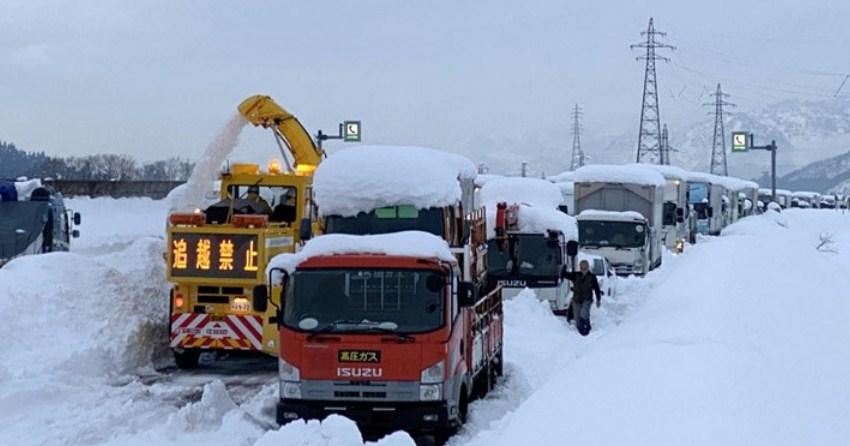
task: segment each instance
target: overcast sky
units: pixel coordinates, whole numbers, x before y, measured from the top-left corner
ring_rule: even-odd
[[[842,0],[660,2],[614,1],[307,1],[290,2],[198,1],[53,1],[3,0],[0,13],[0,139],[15,142],[20,147],[64,156],[100,152],[130,153],[143,161],[175,155],[196,158],[247,95],[265,92],[302,119],[309,130],[330,129],[345,118],[362,119],[365,142],[428,145],[466,152],[478,137],[522,141],[523,135],[567,130],[570,109],[576,101],[585,109],[585,131],[600,135],[637,131],[644,68],[628,44],[637,43],[650,15],[678,48],[671,63],[659,65],[662,117],[680,125],[704,119],[706,95],[720,80],[742,110],[791,97],[830,98],[849,69],[850,3]],[[270,135],[251,128],[241,142],[251,150],[272,142]]]

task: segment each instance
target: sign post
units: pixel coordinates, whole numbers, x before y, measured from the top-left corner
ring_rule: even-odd
[[[345,142],[361,142],[361,121],[357,120],[349,120],[339,124],[338,133],[337,135],[330,135],[326,134],[321,130],[318,131],[316,136],[319,150],[322,151],[323,145],[323,141],[332,139],[335,140],[342,140]]]
[[[776,158],[777,146],[775,140],[772,140],[770,144],[762,146],[755,146],[753,143],[753,134],[746,131],[732,131],[732,153],[744,153],[753,150],[768,150],[771,154],[771,189],[772,201],[776,202]]]

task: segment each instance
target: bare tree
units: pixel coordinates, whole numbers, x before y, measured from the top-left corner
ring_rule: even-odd
[[[832,246],[834,245],[833,234],[826,232],[824,232],[819,235],[819,241],[816,247],[817,251],[828,253],[836,254],[839,252]]]

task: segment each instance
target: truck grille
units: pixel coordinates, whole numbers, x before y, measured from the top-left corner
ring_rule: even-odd
[[[380,398],[384,399],[387,397],[386,392],[369,392],[347,391],[334,391],[334,398]]]

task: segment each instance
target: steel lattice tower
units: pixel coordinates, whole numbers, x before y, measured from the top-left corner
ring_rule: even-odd
[[[662,129],[660,146],[661,144],[661,151],[660,164],[665,165],[670,165],[670,151],[667,126],[668,125],[664,124]]]
[[[580,120],[583,114],[577,103],[572,114],[573,121],[572,132],[573,137],[572,152],[570,170],[574,170],[585,165],[585,158],[584,153],[581,147],[581,138],[582,128]]]
[[[716,91],[713,95],[716,100],[712,103],[705,103],[704,106],[715,106],[714,111],[708,113],[714,115],[715,119],[712,148],[710,171],[713,174],[728,176],[728,170],[725,141],[726,143],[723,113],[723,107],[735,107],[735,104],[724,101],[729,95],[722,92],[721,86],[718,82]]]
[[[661,131],[656,70],[656,60],[669,61],[669,58],[657,54],[656,49],[668,49],[675,50],[675,47],[658,41],[658,37],[665,37],[666,33],[654,30],[653,18],[650,18],[647,30],[640,33],[646,40],[630,46],[631,49],[640,48],[646,50],[646,55],[637,57],[636,60],[646,60],[641,115],[636,160],[638,163],[643,162],[663,164],[663,155],[661,145]]]

